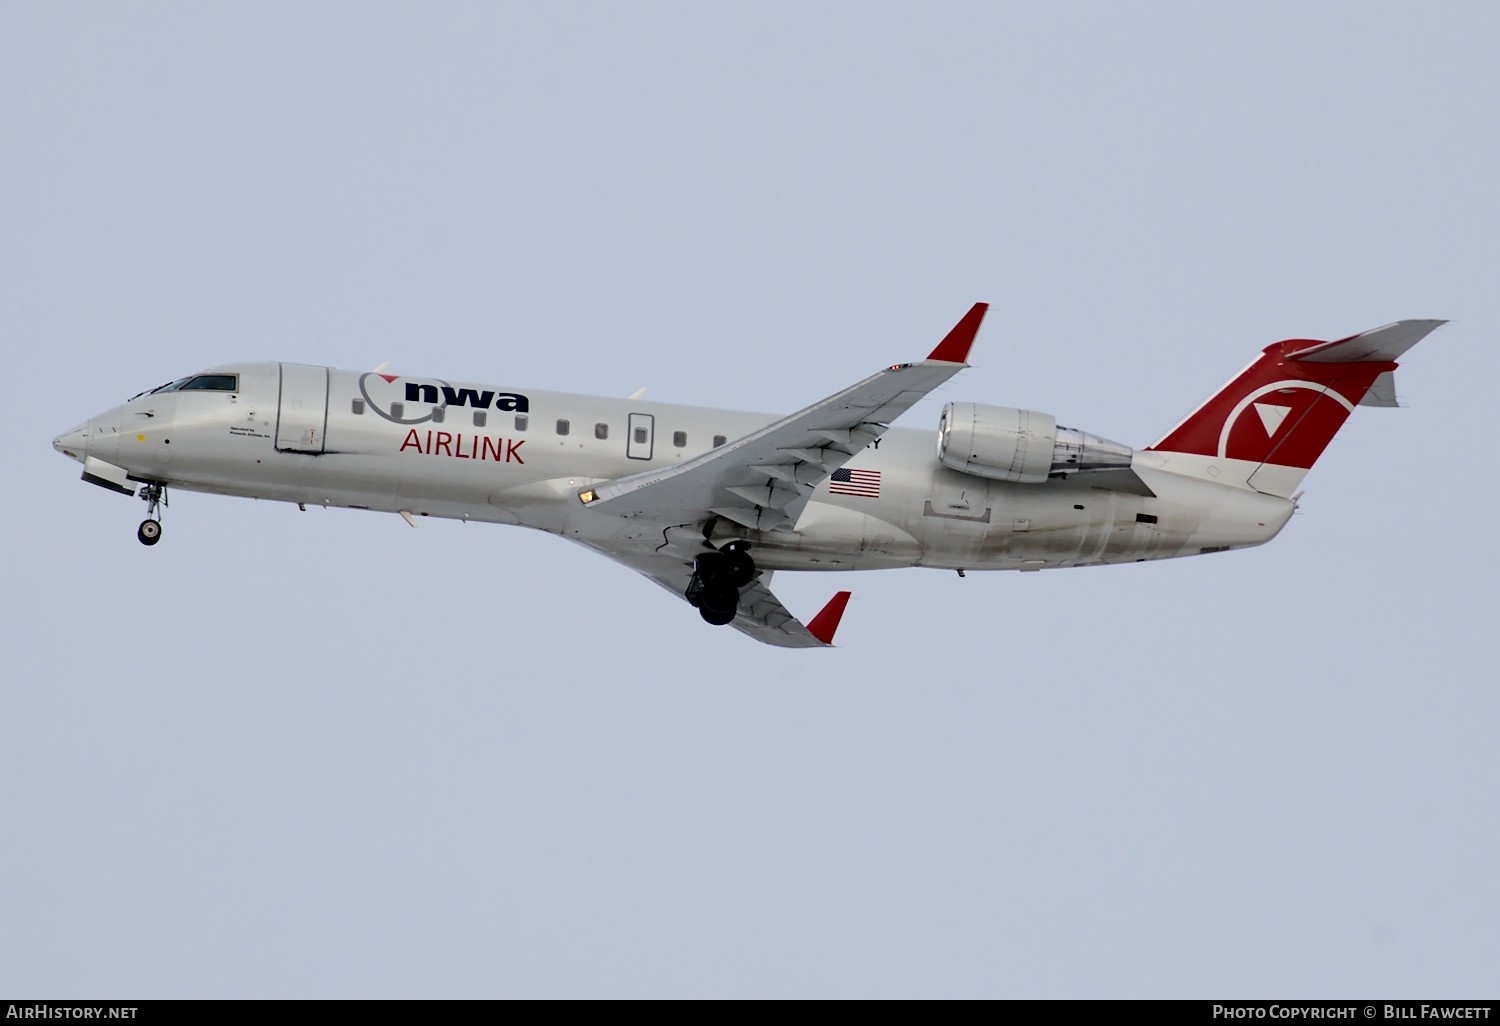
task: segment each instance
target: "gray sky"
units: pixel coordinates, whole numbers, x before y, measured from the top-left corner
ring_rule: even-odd
[[[0,993],[30,996],[835,995],[1465,997],[1494,993],[1500,956],[1494,611],[1494,426],[1500,12],[1488,4],[7,4],[0,8],[0,334],[10,378],[12,540],[2,559],[11,611],[0,626]],[[291,359],[565,390],[790,412],[894,361],[921,357],[975,299],[994,304],[968,371],[902,421],[934,428],[943,400],[1038,407],[1077,427],[1144,446],[1275,339],[1338,337],[1407,316],[1453,319],[1405,361],[1402,411],[1359,411],[1307,481],[1303,509],[1273,546],[1219,557],[1025,576],[910,571],[778,577],[778,594],[805,615],[843,586],[855,590],[836,652],[780,652],[701,624],[691,610],[624,569],[540,534],[176,493],[154,551],[131,537],[145,506],[82,484],[50,438],[138,390],[225,360]]]

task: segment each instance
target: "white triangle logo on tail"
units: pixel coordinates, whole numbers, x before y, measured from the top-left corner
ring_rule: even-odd
[[[1291,410],[1290,407],[1266,404],[1254,403],[1254,408],[1258,414],[1269,438],[1273,437]]]

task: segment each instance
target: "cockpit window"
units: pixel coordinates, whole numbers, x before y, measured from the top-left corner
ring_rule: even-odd
[[[144,394],[159,394],[178,390],[192,378],[188,377],[176,380],[157,387]]]
[[[180,385],[180,390],[237,391],[237,376],[232,374],[205,374],[193,377]]]
[[[178,379],[133,397],[138,398],[142,395],[154,395],[184,390],[237,391],[237,374],[203,374]]]

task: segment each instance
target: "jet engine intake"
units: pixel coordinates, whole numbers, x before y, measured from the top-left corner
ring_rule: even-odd
[[[980,404],[955,402],[945,405],[940,421],[938,436],[938,459],[944,466],[985,478],[1016,483],[1041,483],[1049,478],[1130,468],[1133,454],[1131,447],[1071,428],[1059,426],[1053,416],[1040,412]]]

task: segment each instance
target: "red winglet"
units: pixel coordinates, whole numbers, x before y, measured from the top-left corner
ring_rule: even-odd
[[[976,303],[937,346],[927,358],[929,360],[965,364],[978,330],[988,308],[988,303]]]
[[[819,641],[825,645],[830,646],[851,595],[850,591],[839,591],[807,625],[808,631]]]

